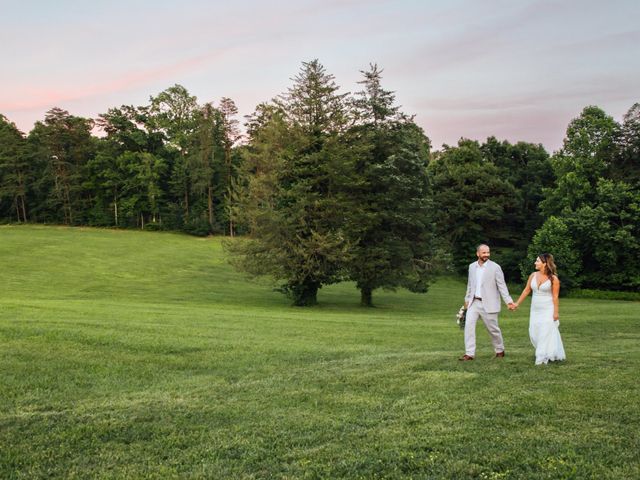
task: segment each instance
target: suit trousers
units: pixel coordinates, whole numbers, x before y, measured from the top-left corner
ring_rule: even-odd
[[[471,357],[475,357],[476,343],[476,324],[479,317],[482,318],[483,322],[489,333],[493,347],[496,353],[504,352],[504,346],[502,334],[498,324],[498,313],[487,313],[481,300],[474,300],[469,308],[467,312],[464,334],[465,338],[465,353]]]

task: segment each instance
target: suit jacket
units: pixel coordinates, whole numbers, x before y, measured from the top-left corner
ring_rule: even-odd
[[[487,313],[497,313],[501,311],[500,295],[507,305],[513,302],[505,282],[503,272],[500,266],[489,259],[485,264],[481,289],[483,305]],[[477,261],[470,264],[469,268],[467,289],[465,297],[468,307],[473,303],[476,289],[476,269],[479,268]]]

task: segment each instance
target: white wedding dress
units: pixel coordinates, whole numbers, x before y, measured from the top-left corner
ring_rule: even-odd
[[[532,298],[530,317],[529,333],[531,341],[535,349],[535,365],[546,364],[550,361],[555,361],[564,360],[566,357],[559,329],[559,321],[554,321],[553,316],[554,310],[551,281],[547,280],[539,286],[537,284],[537,277],[535,274],[531,282]]]

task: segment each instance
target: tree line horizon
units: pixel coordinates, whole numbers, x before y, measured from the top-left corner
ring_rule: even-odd
[[[433,151],[427,134],[395,102],[395,93],[382,87],[382,71],[374,63],[362,75],[360,92],[341,94],[335,80],[317,60],[303,63],[287,92],[257,106],[245,119],[246,137],[240,142],[238,111],[232,98],[201,104],[182,85],[175,85],[150,98],[148,105],[114,107],[94,120],[75,116],[55,106],[26,135],[0,113],[0,223],[36,223],[183,231],[195,235],[221,234],[238,238],[224,245],[236,267],[248,273],[273,277],[297,305],[312,305],[321,286],[345,280],[355,281],[363,305],[371,305],[374,289],[402,287],[424,293],[435,276],[447,268],[463,274],[478,243],[489,243],[509,280],[519,282],[539,253],[550,252],[556,257],[563,286],[636,291],[640,285],[640,104],[634,103],[619,123],[597,106],[588,106],[568,124],[562,148],[550,155],[541,144],[501,141],[492,136],[482,143],[461,137],[457,144]],[[94,135],[95,126],[105,135]]]

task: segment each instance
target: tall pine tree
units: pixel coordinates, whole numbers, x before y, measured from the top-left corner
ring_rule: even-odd
[[[427,169],[429,158],[429,140],[411,118],[401,113],[395,103],[395,94],[381,87],[381,72],[376,65],[371,65],[370,70],[362,72],[364,78],[360,83],[365,88],[357,93],[353,103],[357,124],[349,130],[348,138],[355,156],[351,181],[347,186],[347,227],[352,249],[349,265],[349,275],[361,293],[361,305],[372,306],[372,294],[375,289],[403,287],[419,292],[426,291],[433,272],[435,244]]]
[[[253,120],[248,147],[249,162],[256,165],[255,178],[246,181],[246,187],[239,210],[244,210],[250,236],[246,241],[233,243],[231,247],[237,262],[243,269],[257,275],[269,275],[282,282],[282,290],[291,296],[295,305],[304,306],[317,304],[317,293],[322,286],[341,280],[344,274],[344,260],[347,253],[347,242],[342,227],[344,220],[341,210],[338,185],[345,168],[345,146],[340,137],[347,121],[344,95],[340,94],[333,78],[317,60],[304,63],[291,88],[275,101],[275,105],[262,107]]]

